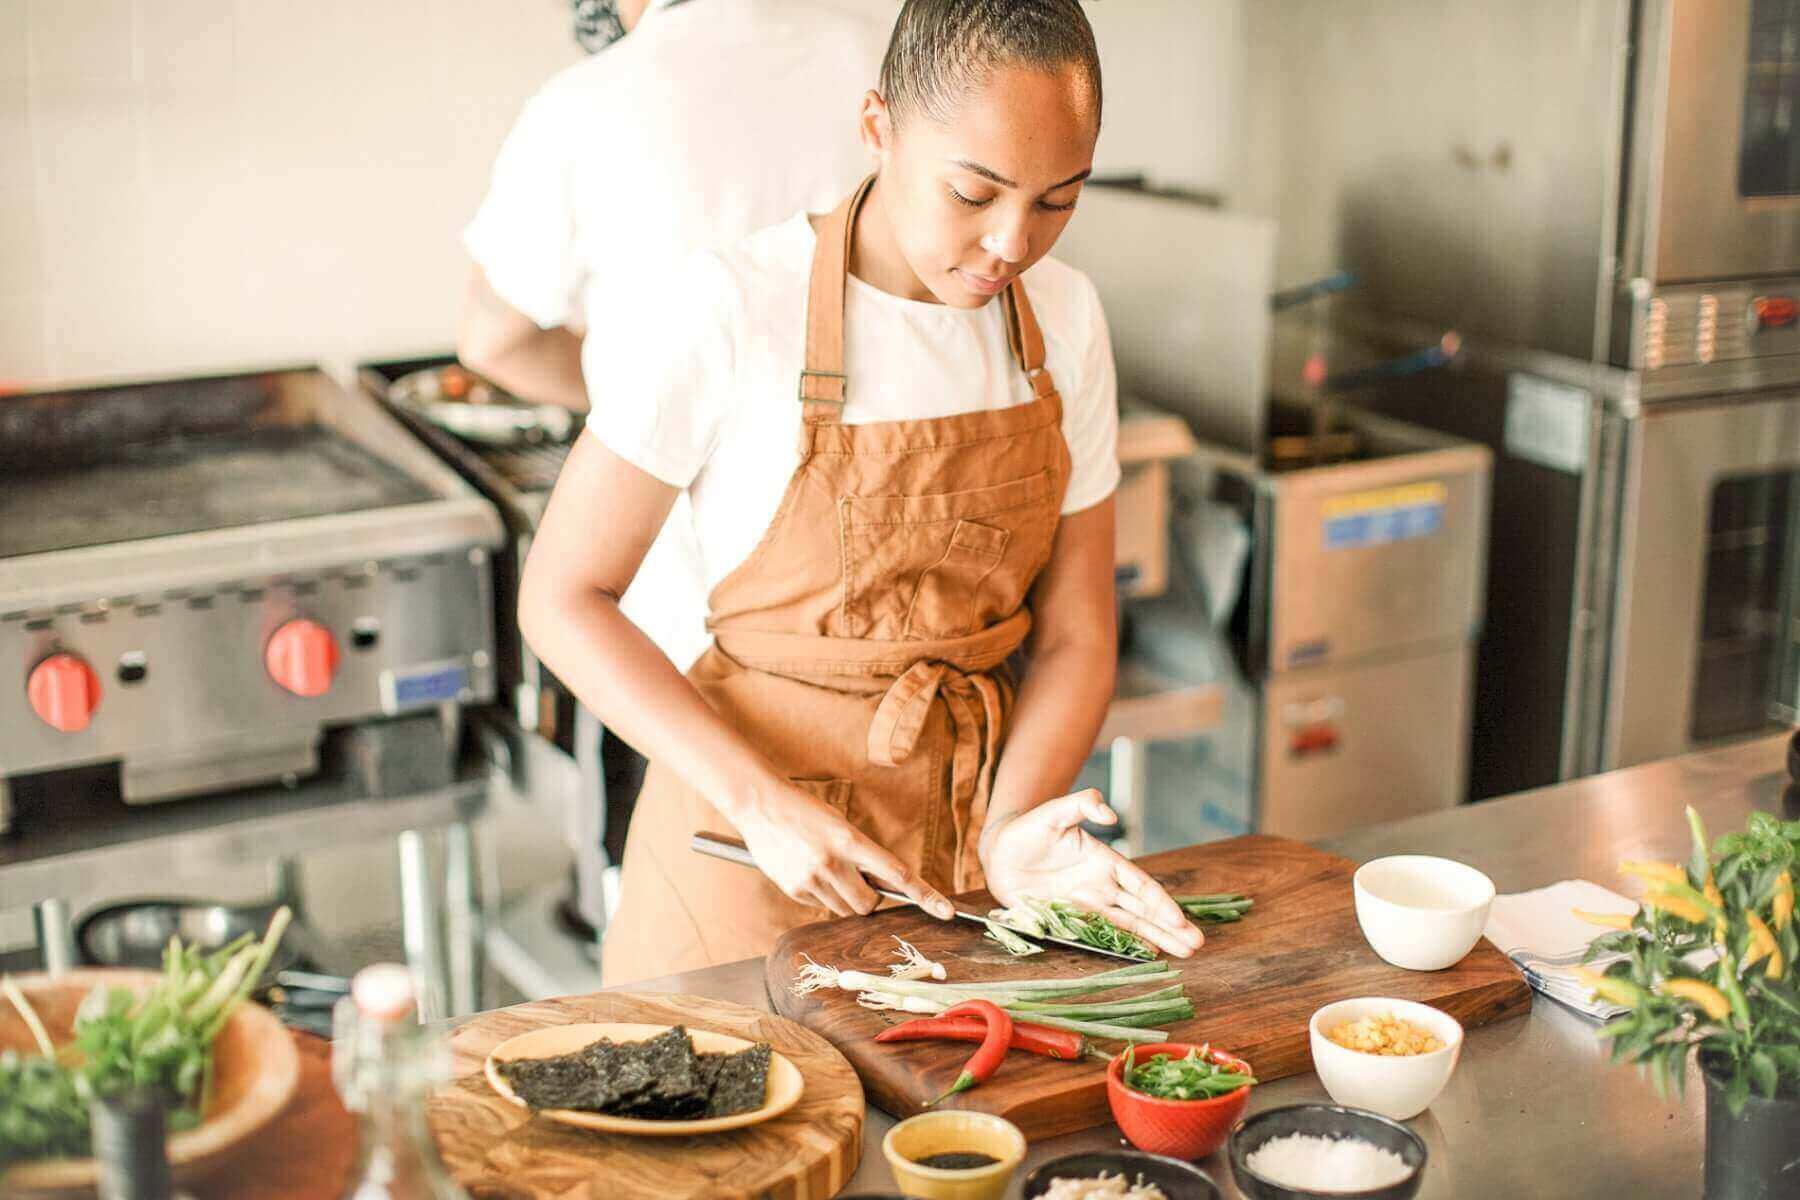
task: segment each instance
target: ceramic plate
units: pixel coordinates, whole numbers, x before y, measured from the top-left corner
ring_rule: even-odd
[[[714,1133],[755,1125],[785,1113],[800,1101],[804,1081],[798,1068],[779,1052],[772,1051],[764,1104],[760,1109],[721,1117],[689,1120],[663,1120],[625,1117],[568,1109],[541,1110],[540,1116],[594,1131],[651,1136],[675,1136]],[[494,1047],[487,1057],[484,1070],[487,1080],[497,1093],[520,1107],[530,1107],[514,1094],[496,1068],[497,1061],[534,1057],[548,1057],[574,1052],[603,1037],[618,1042],[643,1041],[669,1030],[669,1025],[626,1023],[587,1023],[546,1027],[510,1038]],[[731,1035],[689,1027],[688,1032],[696,1053],[731,1053],[751,1048],[755,1042]]]

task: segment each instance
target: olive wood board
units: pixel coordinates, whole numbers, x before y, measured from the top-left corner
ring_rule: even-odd
[[[690,995],[602,993],[532,1002],[479,1015],[458,1028],[450,1040],[452,1083],[431,1099],[427,1117],[442,1158],[459,1183],[475,1198],[613,1197],[627,1195],[749,1197],[802,1200],[832,1196],[846,1184],[859,1164],[865,1107],[861,1086],[848,1062],[822,1037],[781,1017],[728,1002]],[[511,1038],[550,1026],[590,1023],[677,1024],[767,1043],[799,1069],[804,1084],[799,1101],[785,1113],[748,1127],[710,1134],[650,1137],[579,1129],[522,1109],[496,1092],[483,1072],[490,1051]]]
[[[1238,923],[1204,926],[1206,945],[1190,959],[1163,958],[1178,970],[1198,1016],[1165,1026],[1173,1040],[1207,1042],[1249,1061],[1260,1081],[1312,1071],[1308,1027],[1312,1013],[1327,1003],[1353,997],[1382,996],[1428,1003],[1472,1027],[1528,1012],[1532,995],[1518,968],[1485,938],[1455,967],[1431,973],[1391,967],[1368,947],[1355,918],[1351,880],[1357,864],[1290,839],[1252,835],[1147,856],[1137,862],[1174,895],[1240,891],[1255,900],[1251,914]],[[876,1043],[875,1035],[909,1015],[864,1009],[849,992],[824,990],[797,997],[790,989],[807,956],[823,964],[883,975],[893,961],[896,935],[945,966],[951,982],[1084,975],[1125,965],[1118,960],[1054,947],[1034,956],[1012,959],[970,922],[939,922],[914,907],[893,907],[873,914],[801,926],[782,937],[766,960],[766,984],[775,1010],[827,1037],[854,1065],[872,1102],[897,1117],[911,1116],[948,1088],[975,1046],[950,1042]],[[990,1080],[937,1106],[979,1110],[1006,1117],[1033,1138],[1084,1130],[1110,1121],[1103,1061],[1061,1062],[1013,1051]],[[985,910],[995,905],[983,890],[959,896],[959,907]],[[1146,989],[1128,987],[1104,996],[1120,999]],[[1102,1050],[1121,1051],[1123,1043],[1102,1042]]]

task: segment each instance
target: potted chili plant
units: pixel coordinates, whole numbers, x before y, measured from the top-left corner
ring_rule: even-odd
[[[1687,1057],[1695,1051],[1706,1090],[1706,1197],[1800,1197],[1800,992],[1794,964],[1800,953],[1800,931],[1794,923],[1795,878],[1800,872],[1800,822],[1782,822],[1764,813],[1752,813],[1745,831],[1724,836],[1710,848],[1698,813],[1687,809],[1693,848],[1686,864],[1624,862],[1619,870],[1647,881],[1649,889],[1636,915],[1577,914],[1614,929],[1591,942],[1585,959],[1623,954],[1600,973],[1584,969],[1582,979],[1600,996],[1628,1010],[1605,1024],[1598,1035],[1613,1042],[1613,1058],[1634,1060],[1664,1095],[1671,1081],[1683,1088]]]

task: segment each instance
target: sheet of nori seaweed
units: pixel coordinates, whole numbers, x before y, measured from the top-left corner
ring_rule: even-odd
[[[645,1094],[654,1082],[651,1066],[643,1052],[644,1042],[616,1043],[603,1038],[581,1051],[596,1079],[595,1101],[591,1107],[592,1111],[611,1112]]]
[[[559,1108],[608,1113],[647,1092],[653,1081],[650,1065],[643,1056],[640,1043],[616,1043],[603,1037],[577,1051],[563,1055],[502,1061],[497,1068],[514,1092],[533,1109]]]
[[[555,1108],[596,1110],[608,1097],[603,1077],[595,1069],[591,1046],[569,1054],[547,1057],[504,1060],[497,1064],[498,1071],[515,1093],[533,1109]]]
[[[644,1119],[686,1119],[732,1115],[763,1107],[772,1048],[765,1043],[731,1054],[696,1054],[686,1028],[678,1026],[642,1042],[616,1043],[604,1038],[568,1055],[500,1061],[497,1069],[518,1096],[534,1109],[556,1108],[592,1111]]]
[[[767,1080],[772,1050],[768,1043],[760,1043],[750,1048],[733,1054],[708,1054],[700,1056],[702,1073],[710,1083],[705,1113],[707,1117],[728,1116],[761,1108],[766,1102]]]
[[[678,1025],[638,1045],[641,1062],[648,1068],[652,1080],[645,1090],[608,1110],[618,1115],[655,1119],[680,1119],[700,1115],[705,1109],[708,1091],[701,1077],[690,1037],[683,1026]]]

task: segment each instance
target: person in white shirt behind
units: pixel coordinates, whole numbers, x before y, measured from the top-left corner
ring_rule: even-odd
[[[496,159],[488,192],[462,238],[473,263],[456,347],[463,363],[523,399],[584,410],[589,404],[581,352],[606,362],[619,317],[696,248],[730,243],[801,208],[829,208],[870,169],[854,117],[858,98],[876,82],[892,19],[864,0],[587,0],[575,11],[577,39],[596,54],[557,73],[528,101]],[[673,660],[690,662],[705,649],[702,573],[686,500],[681,501],[647,557],[622,606]],[[609,842],[621,835],[643,760],[609,733],[605,739]],[[634,396],[599,394],[595,405],[632,405]]]

